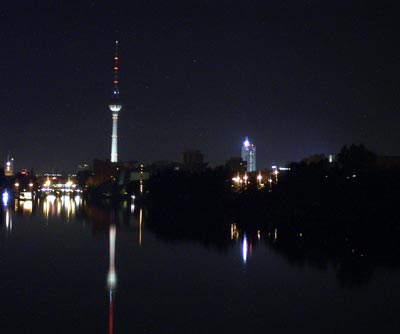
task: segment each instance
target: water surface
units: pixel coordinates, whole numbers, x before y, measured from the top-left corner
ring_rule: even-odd
[[[280,242],[280,230],[250,232],[228,223],[225,230],[214,231],[210,226],[188,218],[187,223],[196,225],[189,237],[172,227],[159,230],[148,223],[146,211],[125,202],[117,207],[105,204],[89,205],[79,199],[66,197],[37,200],[33,203],[10,203],[2,208],[0,224],[0,328],[2,333],[257,333],[398,333],[400,327],[398,316],[400,309],[400,276],[398,267],[377,264],[365,266],[362,258],[349,264],[351,273],[343,267],[343,261],[328,258],[314,250],[313,256],[301,256]],[[115,272],[116,283],[110,280]],[[165,223],[172,219],[166,214]]]

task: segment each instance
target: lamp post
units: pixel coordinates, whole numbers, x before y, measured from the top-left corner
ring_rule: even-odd
[[[246,173],[243,177],[243,179],[244,187],[247,188],[248,180],[248,176]]]
[[[257,184],[258,188],[262,188],[263,187],[262,180],[262,176],[260,171],[257,177]]]

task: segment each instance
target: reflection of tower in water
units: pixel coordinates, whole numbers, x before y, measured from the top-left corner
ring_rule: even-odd
[[[109,234],[109,268],[107,276],[107,284],[109,295],[109,333],[112,334],[113,332],[114,308],[114,295],[117,284],[117,276],[115,270],[115,252],[116,230],[116,225],[110,225]]]
[[[12,214],[10,208],[7,206],[5,210],[4,217],[5,224],[6,228],[6,230],[11,232],[12,228]]]
[[[140,208],[139,217],[139,237],[138,242],[140,248],[142,244],[142,225],[143,213],[142,208]]]

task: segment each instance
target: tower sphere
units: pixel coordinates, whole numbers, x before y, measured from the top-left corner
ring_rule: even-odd
[[[118,113],[122,108],[122,104],[117,100],[112,100],[109,105],[109,107],[110,111],[114,114],[113,115],[116,113],[118,114]]]

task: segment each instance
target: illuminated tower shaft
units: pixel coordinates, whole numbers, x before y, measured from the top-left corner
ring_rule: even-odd
[[[119,68],[118,63],[119,59],[118,52],[118,40],[115,44],[114,67],[114,86],[111,100],[109,104],[109,108],[112,114],[112,132],[111,139],[112,137],[111,150],[111,162],[118,162],[118,118],[119,112],[122,108],[122,104],[120,100],[119,84],[118,77],[118,72]]]
[[[111,162],[118,162],[118,136],[117,132],[118,124],[117,126],[118,119],[118,115],[114,115],[113,113],[112,118],[112,134],[111,157]]]

